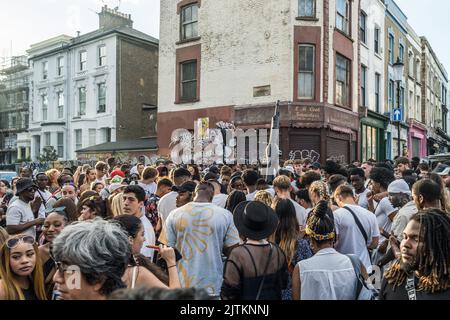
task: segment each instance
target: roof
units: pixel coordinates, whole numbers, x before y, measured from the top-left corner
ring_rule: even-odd
[[[103,152],[114,151],[120,151],[143,150],[154,150],[158,149],[156,138],[143,138],[139,139],[127,140],[122,141],[112,142],[108,142],[101,144],[82,149],[76,150],[77,153]]]
[[[152,42],[158,44],[159,40],[144,33],[134,29],[126,26],[110,28],[106,29],[102,28],[85,34],[78,37],[73,37],[71,45],[73,46],[107,34],[116,32],[131,36],[146,41]]]
[[[159,40],[146,34],[142,32],[126,26],[121,27],[107,28],[103,28],[75,37],[71,38],[71,40],[64,45],[60,47],[53,48],[31,56],[30,59],[34,59],[43,57],[56,52],[77,46],[77,45],[94,40],[98,38],[112,34],[117,34],[127,36],[144,41],[153,43],[157,45],[159,44]]]

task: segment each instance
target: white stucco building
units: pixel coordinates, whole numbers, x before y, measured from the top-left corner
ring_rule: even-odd
[[[64,35],[32,45],[28,51],[34,72],[31,93],[30,123],[31,153],[33,161],[41,154],[45,146],[53,146],[61,160],[69,160],[76,159],[76,151],[101,144],[120,140],[150,136],[151,132],[143,132],[150,124],[141,126],[141,119],[146,118],[146,111],[142,105],[156,106],[157,64],[158,41],[151,37],[132,28],[131,16],[103,7],[99,14],[100,18],[99,29],[84,35],[79,35],[74,38]]]

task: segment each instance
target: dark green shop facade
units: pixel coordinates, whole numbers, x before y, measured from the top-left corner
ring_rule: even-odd
[[[360,139],[361,137],[361,161],[366,161],[370,159],[373,159],[377,161],[383,161],[386,157],[386,131],[389,118],[378,113],[368,110],[367,113],[367,117],[361,118]]]

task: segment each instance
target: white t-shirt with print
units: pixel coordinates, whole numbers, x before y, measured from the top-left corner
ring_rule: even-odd
[[[224,248],[233,246],[239,243],[239,237],[238,232],[233,222],[233,216],[230,211],[210,203],[191,202],[171,212],[166,221],[165,228],[165,240],[162,236],[160,241],[178,249],[183,258],[178,263],[178,268],[181,285],[184,288],[190,287],[205,288],[211,296],[219,296],[223,279],[223,267],[222,252]]]
[[[334,211],[334,217],[336,232],[338,236],[338,241],[335,247],[337,251],[343,254],[354,254],[358,256],[366,268],[369,273],[372,271],[371,263],[367,247],[372,242],[372,238],[380,236],[377,220],[375,215],[371,212],[357,205],[345,205],[352,210],[359,220],[367,235],[367,242],[366,244],[362,233],[359,229],[353,216],[347,209],[343,208]]]

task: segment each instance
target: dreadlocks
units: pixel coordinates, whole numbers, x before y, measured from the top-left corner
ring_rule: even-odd
[[[419,291],[424,291],[428,293],[434,293],[444,291],[450,288],[450,217],[444,212],[438,209],[428,209],[430,210],[420,212],[412,217],[411,220],[417,222],[420,226],[419,241],[423,243],[423,247],[419,249],[416,255],[416,260],[418,264],[417,270],[419,275]],[[385,274],[386,280],[395,288],[405,283],[407,276],[406,272],[400,268],[400,258],[389,268]]]

